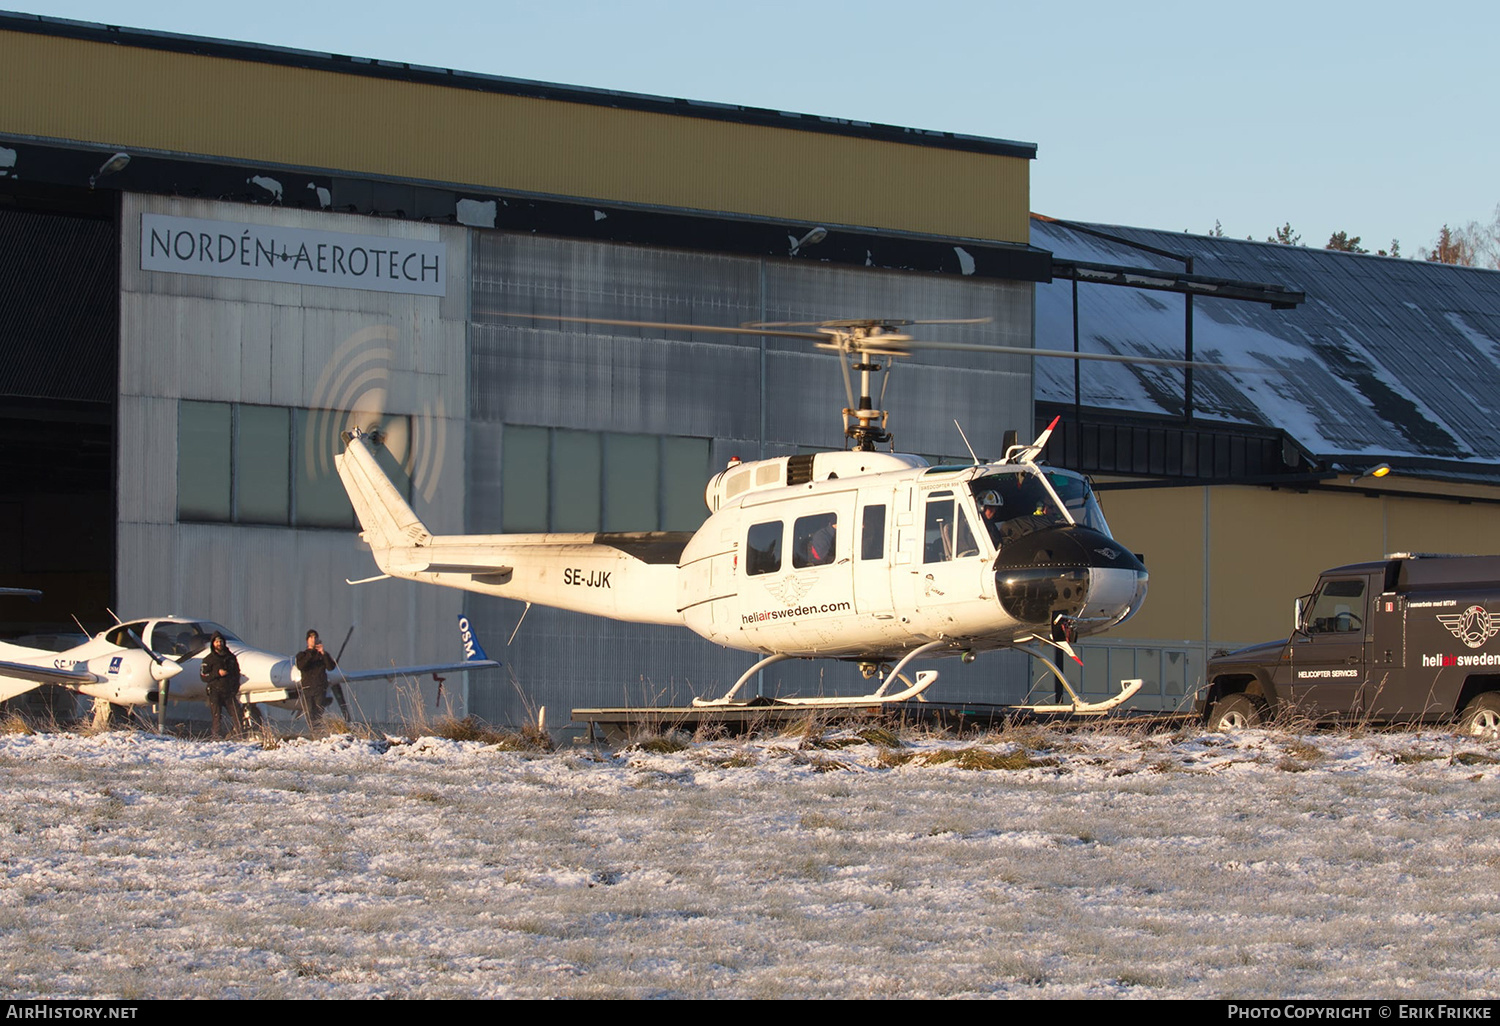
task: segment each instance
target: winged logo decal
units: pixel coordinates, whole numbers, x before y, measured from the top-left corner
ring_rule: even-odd
[[[815,575],[806,572],[798,574],[791,574],[779,581],[769,581],[765,583],[766,590],[789,608],[796,605],[812,588]]]
[[[1461,614],[1435,615],[1445,628],[1471,648],[1480,648],[1490,639],[1500,632],[1500,618],[1477,605],[1472,605]]]

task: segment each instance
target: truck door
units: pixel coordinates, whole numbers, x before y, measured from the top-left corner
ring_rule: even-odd
[[[1317,718],[1359,716],[1359,692],[1368,672],[1370,650],[1370,597],[1373,589],[1370,575],[1325,576],[1305,613],[1300,632],[1292,639],[1292,677],[1289,696],[1296,713]]]

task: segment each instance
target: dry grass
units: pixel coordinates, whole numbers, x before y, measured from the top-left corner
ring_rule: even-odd
[[[0,735],[31,735],[38,732],[27,717],[18,711],[11,711],[0,717]]]
[[[1058,766],[1058,759],[1051,757],[1038,757],[1022,746],[1003,752],[980,746],[971,746],[958,749],[938,749],[920,756],[922,764],[935,766],[950,764],[960,769],[977,770],[1019,770]]]
[[[471,741],[509,751],[527,751],[536,752],[549,751],[553,748],[550,736],[534,728],[510,729],[498,729],[482,722],[472,716],[456,719],[450,716],[438,721],[430,730],[432,736],[455,741]]]

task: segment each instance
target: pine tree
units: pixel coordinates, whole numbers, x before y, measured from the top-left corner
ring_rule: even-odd
[[[1359,246],[1362,237],[1356,236],[1350,239],[1345,231],[1338,231],[1333,233],[1325,247],[1328,250],[1357,253],[1366,253],[1369,251]]]
[[[1285,245],[1301,245],[1301,236],[1293,230],[1288,221],[1282,227],[1275,229],[1274,237],[1268,237],[1265,241]]]
[[[1441,229],[1432,249],[1422,251],[1427,261],[1453,265],[1473,266],[1475,262],[1475,247],[1473,241],[1462,230],[1454,232],[1446,223]]]

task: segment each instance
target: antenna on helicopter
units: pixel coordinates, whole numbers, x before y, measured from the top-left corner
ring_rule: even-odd
[[[967,437],[959,421],[955,417],[954,422],[957,429],[976,466],[981,463]]]

